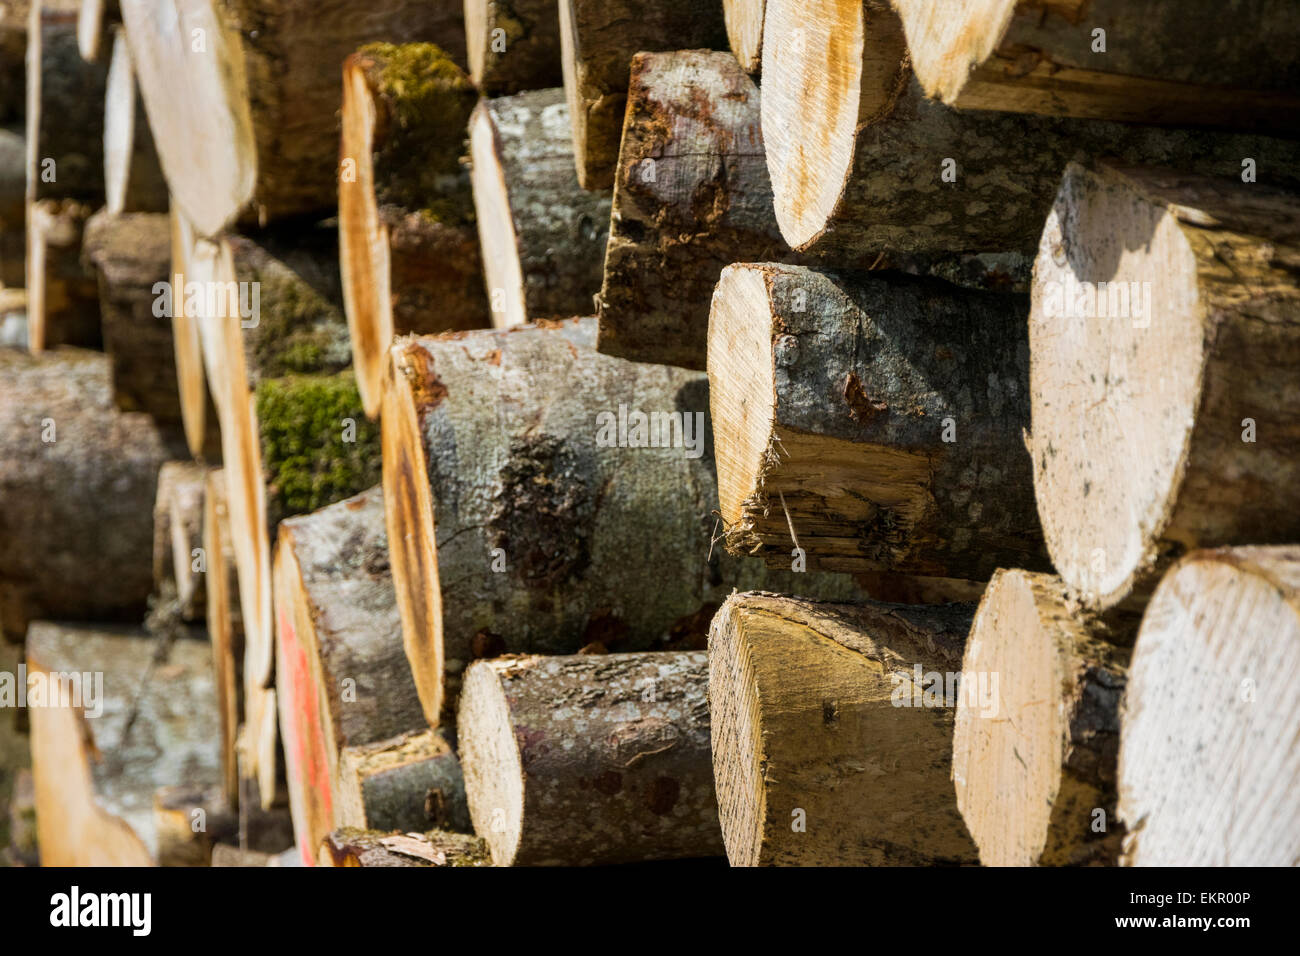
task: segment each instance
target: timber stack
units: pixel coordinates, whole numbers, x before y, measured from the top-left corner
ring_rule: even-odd
[[[1047,4],[1025,0],[372,0],[363,6],[291,0],[31,0],[0,16],[0,633],[23,663],[22,680],[0,671],[0,700],[28,736],[39,859],[49,865],[547,867],[726,859],[732,866],[1282,865],[1300,861],[1300,533],[1300,13],[1268,0],[1112,0]]]

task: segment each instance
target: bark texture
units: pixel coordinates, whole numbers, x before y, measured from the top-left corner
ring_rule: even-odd
[[[158,860],[159,843],[154,814],[154,795],[158,787],[181,780],[198,787],[216,784],[218,778],[217,719],[207,647],[200,641],[181,639],[171,643],[164,657],[157,659],[158,643],[137,630],[102,626],[69,626],[41,622],[32,627],[27,644],[27,668],[49,688],[50,675],[83,674],[81,699],[88,713],[63,696],[58,705],[29,707],[42,864],[52,866],[154,865]],[[102,682],[90,693],[95,672],[102,673]],[[100,717],[89,715],[102,706]]]
[[[433,730],[413,730],[388,740],[346,748],[341,752],[336,787],[336,816],[339,826],[352,826],[380,830],[422,830],[430,827],[455,832],[470,832],[471,825],[460,761],[443,735]]]
[[[1069,0],[1045,5],[1031,0],[982,0],[957,11],[922,0],[896,0],[894,5],[905,27],[911,58],[926,94],[962,109],[990,109],[1181,126],[1204,126],[1292,135],[1300,125],[1300,68],[1283,50],[1300,45],[1300,11],[1284,0],[1254,0],[1233,4],[1207,0],[1171,3],[1166,0]]]
[[[1045,536],[1057,571],[1086,604],[1099,610],[1145,597],[1170,561],[1195,547],[1294,541],[1300,533],[1296,490],[1300,485],[1300,391],[1292,371],[1300,361],[1300,288],[1300,198],[1256,184],[1235,184],[1179,172],[1100,165],[1068,169],[1040,242],[1029,328],[1034,477]]]
[[[182,423],[171,318],[159,307],[161,283],[170,282],[171,241],[169,220],[164,214],[136,213],[113,215],[101,210],[86,223],[81,254],[98,277],[101,322],[104,347],[112,362],[114,399],[121,410],[147,412],[163,425],[178,427]]]
[[[1058,577],[1015,570],[1000,570],[992,578],[974,619],[962,664],[963,692],[957,700],[952,772],[959,807],[986,866],[1115,865],[1124,831],[1116,818],[1116,764],[1119,746],[1120,711],[1129,653],[1138,625],[1137,615],[1112,615],[1109,621],[1083,613]]]
[[[881,604],[853,605],[817,604],[768,593],[744,593],[731,596],[714,619],[709,640],[709,693],[713,761],[723,835],[731,865],[920,865],[976,863],[977,850],[959,814],[950,775],[954,709],[943,695],[946,674],[958,670],[971,614],[970,605],[919,607]],[[938,676],[937,693],[928,675]]]
[[[625,358],[701,369],[705,368],[709,307],[722,268],[734,262],[789,260],[792,255],[777,226],[762,140],[758,87],[726,52],[687,51],[636,55],[633,60],[599,305],[599,351]]]
[[[0,432],[4,444],[0,462],[0,625],[11,639],[20,639],[29,620],[44,617],[64,619],[139,619],[152,586],[152,516],[159,467],[177,454],[146,415],[119,412],[112,403],[108,360],[102,355],[73,349],[37,357],[0,349]]]
[[[459,675],[472,659],[510,652],[570,653],[597,641],[610,651],[699,646],[709,618],[733,586],[767,586],[843,598],[856,590],[847,576],[794,575],[768,571],[756,560],[733,558],[712,546],[717,498],[707,417],[707,381],[701,373],[605,357],[592,349],[594,322],[580,319],[551,326],[398,341],[394,346],[383,416],[384,492],[391,557],[407,656],[431,726],[453,707]],[[665,416],[680,413],[693,441],[669,431]],[[637,426],[633,412],[656,415],[655,448],[647,421]],[[634,422],[619,434],[619,414]]]
[[[559,0],[559,22],[564,83],[572,125],[573,145],[579,184],[586,190],[609,190],[613,185],[627,94],[630,60],[635,53],[698,48],[726,50],[727,40],[721,5],[713,3],[696,4],[661,0],[634,3],[629,0]]]
[[[999,566],[1045,567],[1046,561],[1033,494],[1031,460],[1021,437],[1028,420],[1028,350],[1023,327],[1028,303],[1020,296],[969,291],[930,280],[896,275],[830,275],[795,266],[765,264],[729,266],[718,286],[710,328],[710,383],[725,539],[732,552],[758,554],[774,566],[790,566],[795,547],[805,552],[809,568],[838,571],[891,570],[922,575],[984,580]]]
[[[1140,866],[1295,866],[1300,859],[1300,810],[1293,797],[1300,782],[1300,753],[1289,745],[1300,717],[1300,601],[1300,552],[1294,546],[1229,548],[1195,552],[1176,565],[1162,580],[1144,616],[1130,668],[1120,743],[1118,815],[1128,829],[1123,862]]]
[[[486,281],[494,325],[501,327],[539,320],[590,314],[601,282],[600,263],[609,230],[610,202],[606,195],[583,192],[573,173],[569,115],[563,90],[556,88],[485,100],[478,108],[471,124],[471,147],[474,166],[474,195]]]
[[[556,87],[563,83],[557,6],[552,0],[465,0],[464,9],[469,72],[476,86],[489,96],[510,95],[529,90]]]
[[[81,58],[78,46],[75,12],[57,9],[43,10],[33,3],[28,37],[26,131],[28,155],[28,201],[44,199],[73,199],[99,205],[104,197],[103,160],[103,113],[107,71],[105,65],[88,63]]]
[[[505,658],[478,662],[467,672],[459,725],[467,794],[476,831],[485,838],[495,865],[585,865],[721,855],[722,845],[710,758],[707,655],[701,652]]]

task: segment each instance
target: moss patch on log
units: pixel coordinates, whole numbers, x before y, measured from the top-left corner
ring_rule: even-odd
[[[380,431],[378,425],[365,417],[352,371],[331,375],[290,376],[262,381],[256,389],[256,403],[267,492],[267,517],[272,526],[284,518],[316,510],[359,493],[379,482],[381,471]]]
[[[258,324],[244,333],[249,339],[258,380],[297,374],[330,373],[340,371],[350,363],[351,355],[345,318],[340,305],[283,264],[271,258],[266,268],[255,269],[241,279],[257,282],[260,286]]]
[[[356,55],[363,63],[371,87],[389,112],[377,132],[373,167],[377,170],[376,199],[380,205],[391,204],[422,213],[432,221],[452,224],[473,222],[473,206],[462,159],[469,120],[479,95],[469,77],[444,50],[432,43],[374,43],[361,47]]]

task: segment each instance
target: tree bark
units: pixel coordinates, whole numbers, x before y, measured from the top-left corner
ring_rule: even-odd
[[[26,54],[28,26],[30,17],[29,0],[11,0],[0,12],[0,61],[11,65],[0,73],[0,123],[22,122],[25,112],[25,73],[23,66]]]
[[[476,109],[470,128],[474,199],[486,281],[493,322],[499,328],[533,321],[590,314],[601,282],[600,265],[609,230],[610,202],[607,196],[582,191],[573,173],[569,116],[563,90],[556,88],[485,100]]]
[[[906,276],[822,274],[797,266],[761,264],[728,266],[718,285],[710,324],[709,371],[724,538],[732,553],[759,554],[772,566],[791,566],[803,552],[809,568],[838,571],[886,570],[985,581],[998,566],[1047,566],[1033,493],[1032,465],[1021,434],[1028,421],[1027,351],[1023,327],[1027,304],[1021,296],[976,292]]]
[[[387,349],[396,334],[431,333],[485,326],[489,323],[468,172],[461,163],[467,126],[478,96],[471,81],[447,55],[433,44],[372,44],[349,56],[343,67],[341,162],[355,164],[352,176],[345,167],[339,187],[339,251],[343,298],[349,327],[353,360],[366,413],[373,418],[378,414]]]
[[[579,184],[589,190],[609,190],[613,185],[625,108],[631,58],[635,53],[700,48],[724,50],[728,44],[721,6],[715,3],[694,4],[662,0],[635,3],[630,0],[559,0],[559,24],[564,84],[572,127],[573,146]]]
[[[430,726],[451,715],[461,673],[473,658],[512,652],[570,653],[597,641],[611,651],[698,647],[714,610],[733,586],[767,586],[844,598],[857,592],[851,578],[770,572],[758,561],[730,557],[712,543],[717,505],[711,438],[706,427],[707,382],[703,374],[605,357],[592,349],[594,321],[574,320],[554,325],[400,341],[394,344],[382,418],[384,495],[393,573],[407,656]],[[689,432],[669,432],[668,417],[678,413]],[[621,412],[634,423],[619,438],[617,420]],[[649,427],[633,413],[657,421],[652,448]]]
[[[707,655],[699,652],[550,656],[527,656],[477,662],[467,671],[458,724],[470,812],[477,832],[484,837],[496,866],[588,865],[721,855],[722,846],[710,759]]]
[[[104,177],[107,209],[111,215],[127,211],[165,213],[168,209],[169,195],[137,88],[129,47],[123,27],[114,29],[111,59],[107,78],[104,118]]]
[[[217,783],[219,770],[215,743],[217,720],[207,648],[200,641],[181,639],[171,644],[165,660],[156,660],[158,643],[137,630],[100,625],[78,627],[40,622],[33,626],[26,645],[30,696],[32,676],[54,694],[51,676],[80,674],[80,693],[60,694],[39,706],[28,696],[41,859],[44,866],[154,865],[158,860],[159,843],[153,801],[156,788],[181,781],[201,787]],[[129,743],[122,743],[129,724]]]
[[[207,629],[212,646],[215,682],[220,722],[222,781],[227,800],[233,805],[239,805],[239,781],[237,752],[238,732],[243,712],[242,681],[244,636],[239,604],[238,583],[230,533],[225,470],[213,468],[205,475],[203,545],[207,569],[205,584]]]
[[[182,422],[178,393],[172,320],[158,308],[158,285],[170,281],[171,240],[168,218],[163,214],[133,213],[113,215],[102,210],[87,221],[82,244],[82,257],[98,277],[100,312],[104,347],[112,363],[114,400],[123,411],[146,411],[164,426],[180,426]]]
[[[709,637],[709,692],[713,763],[723,835],[731,865],[913,865],[976,863],[977,851],[959,813],[950,773],[953,732],[952,701],[944,697],[948,676],[959,667],[972,609],[967,605],[932,606],[815,604],[774,594],[746,593],[731,596],[715,617]]]
[[[329,867],[459,866],[488,866],[491,861],[482,840],[472,835],[436,831],[420,834],[390,834],[345,827],[330,833],[319,848],[318,865]]]
[[[119,412],[112,403],[107,359],[100,354],[71,350],[34,358],[11,350],[0,350],[0,545],[0,625],[10,639],[21,639],[29,620],[44,617],[63,619],[140,619],[153,583],[151,519],[159,467],[176,453],[147,416]]]
[[[144,100],[173,197],[202,237],[215,237],[239,218],[260,223],[307,214],[326,214],[336,205],[338,142],[338,71],[345,58],[366,43],[400,37],[407,41],[434,41],[462,64],[465,53],[461,6],[451,0],[383,0],[362,6],[350,3],[325,5],[309,0],[123,0],[122,9]]]
[[[627,110],[615,186],[611,227],[598,306],[600,351],[633,360],[704,369],[710,302],[721,271],[732,262],[781,261],[793,256],[777,228],[762,141],[758,88],[727,53],[687,51],[636,55],[632,61]]]
[[[207,562],[203,547],[203,531],[207,470],[204,466],[186,461],[168,461],[159,469],[153,516],[153,573],[155,594],[164,595],[173,587],[183,621],[204,620],[207,604],[205,585]]]
[[[1260,182],[1295,186],[1300,165],[1300,142],[1250,135],[1167,129],[1112,122],[957,109],[928,98],[910,68],[902,23],[884,0],[863,0],[862,4],[769,0],[765,22],[763,81],[763,129],[777,217],[783,235],[793,249],[835,257],[850,266],[886,250],[921,253],[1010,250],[1029,251],[1037,240],[1063,170],[1075,158],[1115,155],[1126,162],[1175,166],[1225,179],[1242,175],[1245,158],[1258,163]]]
[[[740,67],[749,74],[756,74],[760,71],[764,16],[766,0],[723,0],[723,11],[729,46]]]
[[[1101,609],[1144,598],[1170,561],[1193,547],[1285,543],[1300,537],[1300,433],[1300,389],[1291,372],[1300,360],[1300,292],[1295,281],[1300,254],[1300,199],[1257,184],[1236,185],[1176,172],[1102,165],[1069,167],[1044,231],[1036,263],[1029,337],[1035,485],[1047,543],[1057,571],[1087,606]]]
[[[92,211],[90,206],[74,200],[39,200],[28,205],[27,220],[26,288],[28,295],[28,348],[35,354],[62,345],[99,348],[103,345],[96,275],[82,261],[81,251],[84,229]]]
[[[1137,630],[1137,615],[1112,615],[1107,621],[1083,613],[1058,577],[1015,570],[1000,570],[994,575],[976,613],[962,663],[963,683],[957,704],[951,768],[958,804],[985,866],[1115,865],[1124,831],[1116,819],[1116,764],[1119,745],[1120,709],[1130,649]]]
[[[1144,616],[1130,668],[1119,756],[1119,817],[1128,828],[1123,862],[1141,866],[1292,866],[1300,857],[1300,814],[1293,796],[1300,783],[1300,753],[1289,745],[1300,717],[1300,600],[1300,550],[1287,546],[1234,548],[1195,552],[1176,565],[1162,580]]]
[[[926,94],[951,106],[1104,119],[1185,127],[1213,127],[1287,135],[1300,128],[1300,68],[1280,51],[1300,45],[1300,16],[1293,4],[1271,0],[1254,0],[1233,6],[1210,0],[1172,3],[1167,0],[1074,0],[1046,6],[1026,0],[982,0],[955,10],[922,0],[896,0],[895,5],[906,32],[910,57]]]
[[[511,95],[529,90],[553,88],[563,85],[558,15],[555,3],[550,0],[465,0],[464,11],[469,72],[474,84],[488,96]]]

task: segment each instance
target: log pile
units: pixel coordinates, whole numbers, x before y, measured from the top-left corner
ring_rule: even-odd
[[[1300,597],[1300,78],[1293,55],[1300,17],[1276,0],[1053,0],[651,0],[369,0],[38,0],[0,18],[0,632],[23,661],[22,679],[0,671],[0,706],[21,692],[40,860],[53,865],[424,867],[622,865],[722,857],[733,866],[1277,865],[1300,860]]]

